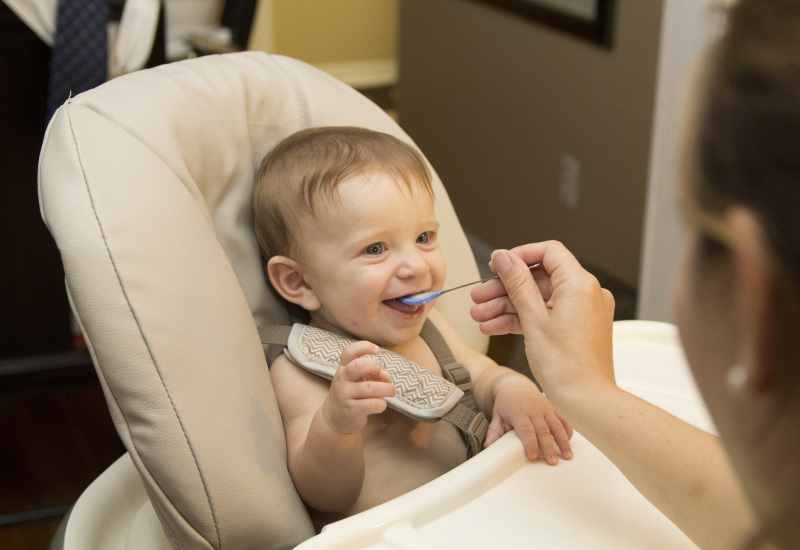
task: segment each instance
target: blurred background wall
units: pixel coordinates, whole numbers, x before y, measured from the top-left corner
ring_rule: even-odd
[[[401,3],[399,110],[402,124],[423,149],[443,179],[465,227],[493,247],[509,247],[535,240],[556,239],[563,241],[587,266],[596,267],[635,289],[638,279],[657,64],[661,1],[619,0],[614,17],[610,49],[510,13],[485,2],[459,0],[409,1]],[[563,195],[564,184],[574,186],[568,198]]]

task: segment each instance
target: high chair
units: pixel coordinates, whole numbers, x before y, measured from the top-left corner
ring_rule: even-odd
[[[127,452],[86,490],[67,517],[51,547],[68,549],[201,548],[446,548],[527,547],[533,539],[545,547],[692,548],[691,542],[634,490],[607,460],[577,433],[573,440],[575,459],[555,467],[526,460],[519,440],[511,433],[459,468],[400,498],[330,526],[317,537],[288,474],[283,430],[256,326],[289,322],[288,313],[268,290],[252,226],[251,195],[253,177],[263,155],[288,134],[309,126],[352,125],[369,127],[411,141],[394,120],[353,89],[300,61],[254,51],[184,61],[122,76],[66,102],[53,117],[43,142],[39,171],[41,213],[61,252],[69,298],[93,359],[114,422]],[[639,394],[701,426],[713,429],[687,372],[672,326],[634,322],[615,326],[618,379]],[[443,185],[433,172],[436,204],[450,287],[479,278],[475,261]],[[485,352],[488,341],[469,317],[469,292],[453,292],[436,303],[468,343]]]

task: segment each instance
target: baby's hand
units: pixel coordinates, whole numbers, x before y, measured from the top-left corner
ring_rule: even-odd
[[[360,431],[366,424],[368,415],[381,413],[386,409],[387,403],[383,398],[395,396],[396,389],[391,383],[389,373],[381,369],[380,364],[374,357],[367,357],[367,355],[378,355],[379,347],[367,341],[360,341],[347,346],[342,353],[339,366],[332,381],[330,390],[322,406],[322,416],[328,426],[337,433],[348,434]]]
[[[485,446],[491,444],[507,431],[513,428],[522,442],[528,458],[534,460],[540,455],[551,465],[558,464],[558,457],[553,443],[560,449],[562,458],[569,460],[573,457],[569,441],[573,434],[573,429],[534,384],[528,380],[511,379],[502,381],[495,398],[492,418],[485,441]]]

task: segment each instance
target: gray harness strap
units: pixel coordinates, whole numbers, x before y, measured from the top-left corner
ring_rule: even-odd
[[[462,364],[456,361],[448,345],[439,331],[432,322],[426,319],[422,328],[420,335],[433,352],[442,369],[444,377],[464,392],[464,396],[460,402],[477,413],[478,411],[471,392],[472,387],[470,373]]]
[[[387,399],[388,404],[397,410],[418,420],[428,422],[444,419],[459,428],[467,445],[468,458],[480,452],[489,425],[483,413],[478,412],[471,394],[471,382],[468,370],[455,360],[446,342],[434,325],[426,320],[421,335],[433,352],[442,368],[444,379],[436,376],[428,370],[393,352],[382,349],[376,357],[391,375],[397,390],[397,396]],[[338,366],[341,350],[353,340],[323,330],[300,325],[290,326],[275,325],[258,328],[263,345],[280,344],[289,358],[302,367],[320,376],[330,379]],[[314,344],[319,338],[322,345]]]
[[[467,456],[472,456],[481,450],[488,428],[488,422],[484,414],[478,411],[472,392],[472,386],[470,372],[462,364],[456,361],[448,345],[440,332],[430,320],[426,319],[421,330],[420,335],[431,349],[440,365],[445,378],[462,390],[464,394],[459,403],[445,415],[441,417],[459,427],[469,449],[479,449],[475,452]]]
[[[269,325],[262,327],[258,327],[259,335],[261,339],[262,345],[268,345],[273,344],[286,346],[293,326],[285,325]]]

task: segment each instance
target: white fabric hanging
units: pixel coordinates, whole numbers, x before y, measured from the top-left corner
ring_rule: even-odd
[[[144,68],[152,50],[159,17],[160,0],[126,0],[119,25],[113,36],[109,35],[109,65],[108,70],[109,78]],[[49,46],[53,45],[56,27],[57,0],[2,0],[15,14]]]

